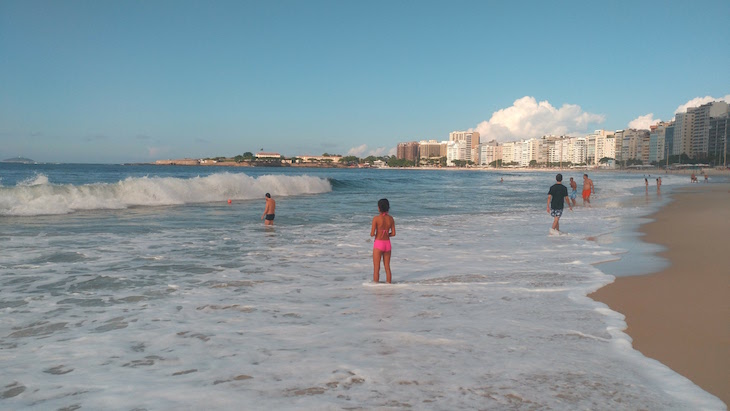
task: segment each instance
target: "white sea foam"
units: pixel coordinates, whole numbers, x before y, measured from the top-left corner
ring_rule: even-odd
[[[158,206],[238,200],[259,199],[268,191],[274,196],[288,196],[306,194],[317,194],[331,191],[331,184],[326,179],[307,176],[266,175],[255,178],[244,174],[220,173],[201,177],[194,177],[189,179],[168,177],[129,177],[116,183],[99,183],[79,185],[67,184],[58,185],[50,183],[45,175],[40,174],[21,182],[14,187],[0,187],[0,215],[13,216],[58,215],[83,210],[121,209],[135,206]]]

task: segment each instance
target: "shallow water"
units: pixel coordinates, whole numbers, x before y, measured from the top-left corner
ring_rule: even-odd
[[[644,193],[643,177],[616,173],[596,173],[594,207],[566,211],[561,222],[562,236],[547,235],[552,219],[545,211],[547,189],[554,181],[553,173],[499,173],[475,171],[228,169],[201,167],[3,165],[0,192],[0,311],[1,408],[60,409],[402,409],[724,409],[723,403],[671,370],[631,349],[622,316],[585,296],[613,279],[595,263],[632,259],[644,269],[654,270],[663,261],[646,257],[633,230],[642,218],[668,200],[672,189],[686,183],[681,177],[664,176],[663,197]],[[393,243],[393,286],[372,284],[370,222],[381,197],[388,197],[398,230]],[[278,201],[274,228],[265,228],[260,220],[266,191]]]

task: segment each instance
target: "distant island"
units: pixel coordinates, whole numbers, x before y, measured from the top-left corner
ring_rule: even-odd
[[[7,159],[0,161],[0,162],[5,163],[10,163],[29,164],[35,164],[36,162],[34,160],[22,157],[16,157],[14,158]]]

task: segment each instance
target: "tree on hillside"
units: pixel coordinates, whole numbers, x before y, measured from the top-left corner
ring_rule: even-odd
[[[250,160],[254,158],[254,156],[252,152],[244,152],[242,156],[244,160]]]
[[[399,159],[395,157],[391,157],[386,161],[389,167],[410,167],[414,166],[414,162],[404,159]]]
[[[340,159],[339,162],[345,164],[357,164],[361,161],[360,160],[358,157],[354,156],[345,156]]]

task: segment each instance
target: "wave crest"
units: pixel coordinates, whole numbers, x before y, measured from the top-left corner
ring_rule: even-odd
[[[239,173],[218,173],[212,175],[187,179],[167,177],[129,177],[116,183],[98,183],[82,185],[56,185],[49,182],[47,177],[41,174],[14,187],[0,187],[0,215],[9,216],[25,216],[66,214],[82,210],[109,209],[122,209],[133,206],[153,206],[176,205],[224,201],[228,199],[239,200],[262,198],[267,191],[274,196],[289,196],[305,194],[316,194],[332,191],[332,186],[328,180],[322,178],[307,176],[266,175],[255,178]]]

